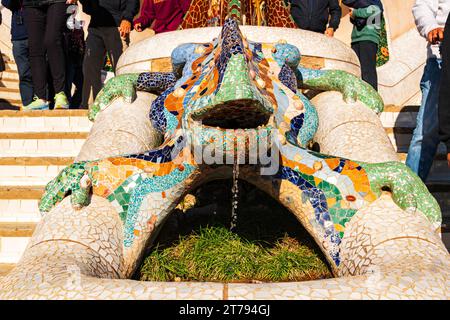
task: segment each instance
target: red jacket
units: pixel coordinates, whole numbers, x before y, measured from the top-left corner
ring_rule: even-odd
[[[185,14],[188,10],[191,2],[191,0],[144,0],[141,12],[140,17],[135,20],[133,24],[141,23],[142,29],[149,28],[154,21],[153,29],[155,33],[159,33],[176,30],[182,22]]]

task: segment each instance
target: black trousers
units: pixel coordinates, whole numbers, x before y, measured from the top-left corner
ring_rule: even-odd
[[[63,42],[63,33],[66,22],[68,16],[66,12],[68,6],[64,3],[53,3],[53,4],[36,7],[25,7],[25,17],[29,39],[29,52],[33,83],[36,97],[47,100],[47,59],[49,66],[54,92],[57,93],[64,91],[65,85],[65,58]]]
[[[368,83],[376,90],[378,90],[378,80],[376,66],[378,48],[377,44],[371,41],[359,41],[361,42],[352,43],[352,48],[355,52],[360,60],[361,68],[362,79]]]
[[[447,147],[447,153],[450,153],[450,14],[445,25],[444,38],[441,46],[442,64],[442,72],[439,96],[439,105],[438,109],[439,125],[439,132],[441,141],[445,143]]]

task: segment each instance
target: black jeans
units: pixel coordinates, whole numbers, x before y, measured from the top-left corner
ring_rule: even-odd
[[[444,142],[447,148],[447,153],[450,153],[450,14],[445,25],[444,39],[441,46],[442,64],[442,72],[439,95],[438,111],[439,123],[439,132],[441,141]]]
[[[64,91],[65,85],[65,57],[63,43],[63,33],[66,22],[68,16],[66,12],[67,6],[64,2],[37,7],[25,7],[25,17],[29,39],[29,47],[32,76],[35,93],[38,98],[47,100],[46,92],[47,74],[47,58],[50,69],[54,92],[57,93]]]
[[[115,72],[116,66],[120,56],[129,44],[129,36],[122,38],[117,27],[90,27],[88,30],[88,35],[86,41],[86,50],[84,59],[83,70],[84,80],[82,94],[82,108],[88,108],[91,95],[91,92],[94,100],[102,88],[101,72],[105,62],[106,52],[108,52],[111,60],[112,66]]]
[[[83,73],[83,59],[71,57],[69,55],[69,59],[66,65],[66,88],[65,92],[70,104],[70,109],[77,109],[80,107],[82,100]],[[75,90],[72,96],[72,85],[75,85]]]
[[[359,41],[361,42],[352,43],[352,48],[357,55],[360,61],[361,67],[361,71],[362,79],[368,83],[376,90],[378,90],[378,80],[376,66],[377,59],[378,45],[371,41]]]

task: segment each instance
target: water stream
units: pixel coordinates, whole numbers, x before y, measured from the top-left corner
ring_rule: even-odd
[[[232,206],[231,215],[231,220],[230,229],[232,232],[235,228],[237,224],[237,213],[238,203],[239,191],[238,184],[239,172],[239,168],[238,157],[235,157],[234,161],[233,170],[233,183],[232,190],[231,208]]]

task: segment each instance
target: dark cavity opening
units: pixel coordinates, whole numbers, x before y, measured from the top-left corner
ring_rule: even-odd
[[[230,232],[231,212],[231,196],[232,180],[222,180],[207,183],[190,193],[195,196],[197,204],[185,212],[177,208],[171,213],[152,246],[148,250],[141,266],[134,276],[136,280],[151,281],[206,281],[229,282],[270,282],[303,281],[328,278],[333,276],[326,260],[316,243],[298,220],[286,209],[268,195],[246,182],[239,180],[239,199],[236,229]]]
[[[211,107],[205,112],[197,116],[193,115],[193,119],[197,121],[201,121],[203,125],[213,127],[218,127],[222,129],[253,129],[267,124],[270,117],[270,113],[264,111],[260,102],[251,100],[237,100],[231,102]]]

